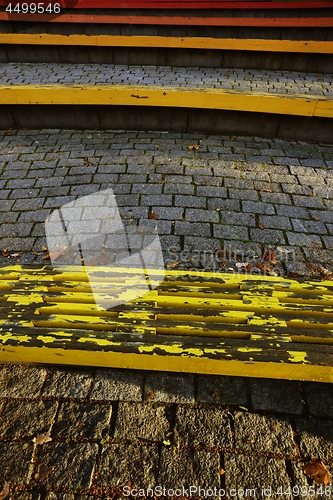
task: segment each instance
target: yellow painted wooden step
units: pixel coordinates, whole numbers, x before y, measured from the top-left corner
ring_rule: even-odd
[[[126,300],[133,290],[145,290],[141,270],[100,267],[88,268],[66,267],[62,268],[14,266],[0,269],[0,362],[50,363],[163,370],[333,382],[333,283],[329,281],[314,282],[253,275],[179,271],[165,271],[164,279],[157,288],[131,301]],[[164,278],[161,271],[149,270],[149,278]],[[119,305],[119,296],[124,303]]]

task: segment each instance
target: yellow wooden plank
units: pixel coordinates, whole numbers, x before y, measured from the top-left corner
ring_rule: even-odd
[[[0,361],[7,363],[22,363],[55,364],[121,368],[195,373],[231,376],[252,377],[323,382],[333,383],[333,367],[307,364],[301,364],[299,354],[291,349],[289,350],[290,359],[296,362],[284,363],[273,362],[269,363],[255,362],[246,362],[234,360],[220,360],[188,355],[183,351],[181,357],[170,354],[164,357],[158,354],[158,349],[166,346],[156,346],[156,355],[151,355],[144,352],[138,354],[101,351],[70,349],[39,347],[7,346],[3,344],[0,353]]]
[[[80,46],[129,47],[179,48],[196,49],[233,50],[280,52],[309,53],[333,53],[333,41],[295,40],[250,39],[225,38],[195,37],[137,36],[115,35],[92,35],[74,34],[66,35],[56,34],[0,33],[0,43],[5,44],[42,45],[65,45]]]
[[[78,85],[0,85],[0,104],[30,104],[39,105],[43,104],[105,105],[128,105],[174,107],[213,109],[271,113],[304,116],[314,116],[316,108],[318,108],[316,116],[332,116],[333,97],[322,98],[324,97],[293,94],[287,95],[252,92],[237,92],[229,90],[203,88],[197,89],[172,87],[138,86],[126,86],[110,85],[100,86]]]

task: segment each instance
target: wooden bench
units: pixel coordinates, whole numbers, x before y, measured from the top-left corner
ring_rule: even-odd
[[[162,281],[157,288],[138,298],[127,302],[132,291],[143,287],[142,274],[135,270],[102,268],[69,267],[65,268],[14,266],[0,269],[0,362],[21,362],[115,367],[286,379],[333,382],[333,285],[331,281],[313,282],[265,276],[167,270],[162,277],[160,271],[149,270],[149,276]],[[112,301],[120,298],[124,303],[112,308]]]

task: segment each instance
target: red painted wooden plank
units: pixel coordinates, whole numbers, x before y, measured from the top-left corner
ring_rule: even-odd
[[[73,14],[61,14],[57,15],[43,14],[9,14],[6,12],[0,12],[0,20],[42,22],[85,23],[110,24],[149,25],[161,25],[218,26],[240,26],[263,27],[333,27],[333,17],[313,18],[248,18],[244,17],[240,18],[223,18],[193,17],[177,16],[173,17],[163,16],[123,16],[101,15]]]
[[[75,8],[79,9],[84,8],[130,8],[179,9],[195,8],[202,9],[222,8],[245,9],[271,9],[282,8],[286,9],[319,8],[333,7],[333,1],[324,0],[322,1],[302,1],[296,0],[282,1],[266,0],[262,1],[244,0],[186,0],[182,1],[172,0],[102,0],[49,0],[48,3],[60,3],[62,8]],[[6,6],[11,2],[13,6],[19,3],[23,4],[17,0],[0,0],[0,6]],[[25,3],[36,3],[36,0],[26,0]]]

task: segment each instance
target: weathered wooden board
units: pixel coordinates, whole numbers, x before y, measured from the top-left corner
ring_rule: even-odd
[[[333,283],[291,280],[278,277],[200,272],[166,271],[162,282],[157,288],[134,300],[127,300],[133,292],[144,285],[141,271],[124,269],[90,268],[88,276],[83,268],[19,267],[0,268],[0,361],[69,364],[162,370],[333,382]],[[161,279],[161,271],[148,270],[150,279]],[[124,304],[113,307],[112,301],[123,299]]]
[[[58,34],[0,33],[0,44],[29,45],[49,45],[118,47],[139,47],[172,48],[227,50],[238,50],[272,52],[333,54],[333,41],[290,40],[256,39],[217,38],[205,37],[184,37],[162,36],[88,35],[77,34],[65,35]]]
[[[74,105],[120,105],[151,106],[230,110],[239,111],[258,112],[311,117],[316,116],[333,118],[333,98],[317,96],[292,94],[287,95],[258,92],[240,92],[222,89],[175,87],[141,86],[129,85],[125,86],[117,85],[42,85],[32,84],[30,85],[0,85],[0,104],[13,105],[41,105],[46,104],[59,105],[63,104]]]

